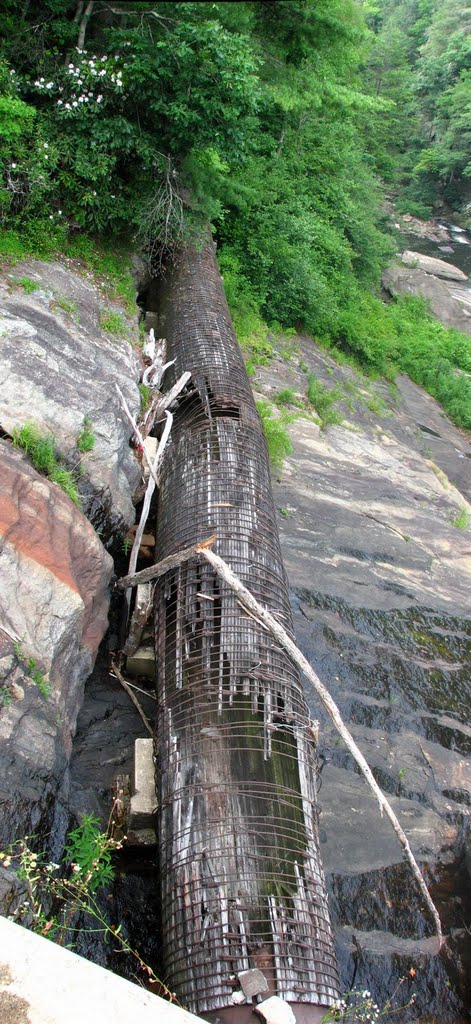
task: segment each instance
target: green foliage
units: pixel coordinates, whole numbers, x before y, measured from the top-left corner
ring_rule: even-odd
[[[466,507],[462,506],[459,513],[452,521],[452,525],[459,529],[466,530],[469,528],[470,522],[470,515]]]
[[[111,939],[118,950],[130,956],[142,983],[146,982],[156,986],[168,998],[173,1000],[174,996],[126,939],[121,924],[111,924],[99,898],[100,891],[113,880],[112,855],[122,848],[122,843],[107,832],[100,831],[99,820],[92,815],[84,815],[79,825],[68,834],[63,861],[59,864],[49,861],[44,853],[36,852],[32,847],[38,845],[37,836],[17,840],[7,849],[0,852],[0,864],[4,869],[16,872],[18,878],[25,883],[25,898],[12,915],[13,920],[36,933],[62,945],[69,944],[75,931],[86,933],[92,931],[101,933],[105,941]]]
[[[277,392],[277,393],[274,397],[274,401],[277,405],[284,406],[289,405],[293,405],[297,404],[296,394],[293,388],[287,387]]]
[[[77,438],[77,447],[80,453],[84,454],[92,450],[96,441],[96,437],[94,433],[91,418],[85,415],[83,423],[82,429]]]
[[[111,859],[112,848],[100,830],[98,818],[91,814],[85,814],[77,827],[68,834],[64,855],[65,861],[74,871],[76,883],[85,882],[88,891],[92,894],[112,880],[113,876],[113,871]]]
[[[256,404],[260,416],[267,444],[269,459],[272,470],[279,473],[282,469],[284,458],[292,452],[292,444],[286,428],[286,420],[275,415],[273,407],[266,400],[259,400]]]
[[[20,428],[16,428],[13,433],[13,442],[15,446],[23,449],[36,469],[48,477],[52,482],[57,483],[68,497],[80,508],[81,503],[73,473],[61,464],[56,451],[55,441],[52,434],[43,436],[35,425],[31,423],[26,423]]]
[[[308,380],[307,396],[310,403],[314,408],[320,419],[322,430],[331,425],[343,423],[343,418],[334,407],[335,402],[341,397],[340,390],[336,387],[329,390],[313,375],[309,375]]]
[[[26,294],[31,294],[40,288],[40,284],[32,279],[26,276],[25,276],[17,280],[18,285],[22,287]]]
[[[470,173],[471,132],[470,9],[462,0],[400,0],[391,5],[390,0],[379,0],[376,17],[370,22],[375,33],[367,64],[365,83],[374,96],[379,93],[389,101],[381,113],[372,115],[366,128],[370,149],[379,172],[399,190],[398,209],[423,218],[430,217],[438,198],[442,198],[453,207],[466,208],[467,180]]]
[[[387,305],[364,293],[356,301],[346,306],[342,316],[341,327],[342,345],[371,373],[382,373],[393,377],[397,369],[406,373],[441,403],[445,410],[459,427],[471,428],[471,345],[470,340],[458,331],[444,327],[429,313],[423,300],[407,296]]]
[[[35,684],[40,694],[44,699],[48,699],[51,694],[51,686],[46,677],[46,673],[38,667],[37,661],[34,657],[30,656],[25,652],[23,642],[16,640],[13,644],[14,653],[22,667],[24,672]]]
[[[99,319],[101,328],[107,333],[119,337],[126,333],[127,333],[127,325],[122,314],[112,310],[105,310],[100,312]]]
[[[274,348],[268,337],[269,329],[260,314],[259,305],[259,300],[248,280],[240,270],[240,261],[226,249],[219,257],[219,265],[222,276],[225,292],[237,338],[242,349],[248,358],[247,369],[249,376],[254,376],[256,365],[267,365],[270,361],[274,354]]]
[[[60,308],[64,312],[75,319],[78,319],[78,306],[76,302],[64,296],[60,296],[55,298],[54,305]]]
[[[152,389],[147,385],[141,383],[138,385],[141,398],[141,402],[140,407],[141,413],[145,413],[150,404],[152,396]]]

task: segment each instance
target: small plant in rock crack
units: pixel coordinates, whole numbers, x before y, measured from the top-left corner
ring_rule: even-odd
[[[101,831],[98,819],[92,814],[84,815],[80,823],[68,835],[61,864],[49,861],[45,854],[34,851],[35,837],[26,837],[18,840],[0,854],[0,865],[15,872],[24,885],[25,898],[10,917],[18,923],[60,945],[71,944],[74,934],[98,932],[106,939],[117,943],[119,951],[132,957],[143,980],[154,987],[155,992],[173,1002],[176,997],[158,978],[152,969],[131,946],[123,934],[122,925],[109,922],[100,903],[100,891],[113,880],[112,855],[122,848],[122,842],[112,836],[115,801],[106,832]]]
[[[124,317],[119,313],[112,310],[103,310],[100,312],[99,319],[101,328],[107,333],[117,336],[125,335],[127,330]]]
[[[59,308],[67,315],[78,321],[79,308],[76,301],[70,299],[65,296],[59,296],[54,299],[53,305]]]
[[[92,450],[96,442],[96,438],[92,426],[92,422],[89,416],[84,416],[82,429],[77,438],[77,447],[80,453],[84,454]]]
[[[56,450],[55,439],[52,434],[42,434],[34,423],[25,423],[22,427],[14,428],[13,433],[13,444],[17,447],[23,449],[38,472],[42,473],[59,486],[77,507],[81,508],[81,502],[73,473],[65,467],[60,461]]]
[[[27,276],[24,276],[17,281],[19,286],[21,286],[27,295],[31,294],[36,290],[40,289],[41,285],[40,283]]]
[[[45,672],[39,668],[36,659],[28,655],[25,651],[22,640],[14,640],[13,645],[14,653],[25,673],[35,684],[41,696],[47,700],[51,695],[51,686],[47,679]]]
[[[466,508],[467,507],[462,506],[458,515],[452,520],[451,525],[459,529],[463,530],[467,530],[470,524],[470,515]]]
[[[412,967],[407,974],[400,978],[392,995],[386,1002],[382,1008],[376,1004],[369,990],[352,990],[339,1000],[336,1006],[328,1010],[321,1020],[321,1024],[363,1024],[375,1024],[379,1021],[392,1021],[396,1015],[414,1005],[416,998],[415,994],[411,994],[407,1002],[400,1005],[394,1005],[397,995],[405,984],[415,977],[417,971]]]

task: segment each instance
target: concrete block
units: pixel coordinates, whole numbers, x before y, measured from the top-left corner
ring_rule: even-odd
[[[142,676],[151,679],[155,679],[155,656],[153,648],[139,647],[135,653],[127,658],[126,665],[128,675],[135,677]]]
[[[3,1024],[79,1024],[111,1021],[115,1024],[128,1024],[132,1021],[141,1024],[203,1024],[201,1019],[152,993],[86,960],[74,953],[5,919],[0,916],[0,1019]]]
[[[132,783],[132,794],[130,804],[130,810],[129,827],[131,831],[152,829],[157,802],[153,756],[153,739],[141,738],[135,741],[134,752],[134,759]]]
[[[254,997],[268,991],[269,987],[265,976],[259,969],[255,968],[240,972],[237,976],[243,992],[246,997]]]
[[[272,996],[258,1004],[255,1004],[253,1008],[256,1014],[259,1015],[266,1024],[296,1024],[296,1017],[290,1005],[284,1000],[277,996]]]
[[[151,311],[147,311],[145,315],[145,329],[149,332],[153,328],[155,333],[157,333],[158,323],[158,313]]]

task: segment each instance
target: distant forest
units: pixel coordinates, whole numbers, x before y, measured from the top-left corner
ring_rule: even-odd
[[[111,253],[120,245],[128,253],[138,248],[158,267],[187,240],[197,244],[209,222],[218,244],[221,269],[238,334],[256,359],[268,327],[297,327],[362,365],[367,372],[393,375],[402,368],[437,396],[459,425],[471,427],[471,385],[462,371],[471,372],[470,347],[462,337],[435,324],[419,300],[405,299],[386,307],[379,299],[381,272],[397,247],[380,204],[385,185],[400,211],[426,218],[444,209],[464,227],[471,225],[470,165],[471,115],[471,7],[463,0],[249,0],[237,3],[44,0],[4,0],[0,21],[0,213],[3,229],[0,251],[6,259],[63,252],[88,260],[98,245]]]

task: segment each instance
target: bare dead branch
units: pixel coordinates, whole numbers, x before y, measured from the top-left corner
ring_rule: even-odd
[[[201,543],[198,548],[194,545],[169,556],[153,566],[148,567],[133,575],[129,575],[118,580],[115,585],[116,590],[125,590],[136,585],[158,579],[167,572],[192,558],[196,557],[204,543],[209,547],[216,542],[216,534],[212,534],[206,541]]]
[[[159,578],[167,572],[200,554],[235,593],[239,601],[251,615],[256,617],[272,635],[300,669],[311,684],[360,769],[377,800],[382,814],[383,810],[389,819],[403,849],[426,904],[433,918],[440,948],[443,942],[443,936],[439,915],[413,853],[406,835],[393,809],[378,785],[366,760],[343,721],[339,710],[332,697],[297,646],[282,626],[267,609],[258,602],[242,583],[222,558],[214,553],[211,549],[216,537],[214,536],[202,542],[170,556],[154,566],[118,582],[117,587],[122,589],[137,582],[142,582]]]
[[[127,693],[135,706],[140,716],[149,735],[153,738],[153,730],[144,712],[140,703],[134,693],[130,685],[121,673],[116,664],[115,661],[112,661],[112,671],[109,673],[116,678]]]

